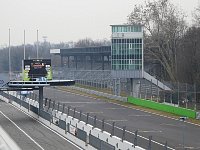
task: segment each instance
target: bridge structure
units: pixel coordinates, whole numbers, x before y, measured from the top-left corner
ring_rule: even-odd
[[[39,114],[42,109],[43,111],[43,94],[44,96],[43,89],[44,87],[53,86],[68,86],[76,84],[74,80],[48,80],[46,81],[10,81],[7,83],[2,87],[0,87],[0,91],[29,91],[38,90],[39,92]]]

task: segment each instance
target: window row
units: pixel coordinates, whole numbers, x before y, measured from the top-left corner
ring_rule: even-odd
[[[134,26],[112,26],[112,32],[142,32],[142,27],[138,25],[139,26],[136,25]]]
[[[129,50],[134,49],[142,49],[142,44],[112,44],[112,50],[118,50],[116,49],[120,50],[123,49],[123,50],[127,49],[131,49]]]
[[[142,39],[138,38],[136,39],[113,39],[111,40],[113,44],[114,43],[141,43],[142,45]]]
[[[142,65],[112,65],[112,70],[141,70],[142,69]]]
[[[133,64],[142,65],[142,60],[140,59],[132,59],[122,60],[118,59],[116,60],[112,60],[112,65],[126,65],[124,64],[131,65]]]
[[[112,61],[114,59],[123,59],[121,60],[126,59],[142,59],[142,55],[140,54],[134,54],[130,55],[112,55],[111,59],[112,57]]]

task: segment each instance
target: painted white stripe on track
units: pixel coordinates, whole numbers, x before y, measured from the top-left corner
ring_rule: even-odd
[[[34,143],[42,150],[43,150],[45,149],[32,138],[23,130],[15,123],[1,111],[0,112],[6,119],[7,119],[16,127],[23,133]]]
[[[51,131],[57,135],[71,144],[80,150],[84,150],[83,149],[71,141],[61,135],[52,129],[41,122],[30,115],[24,111],[14,105],[10,104],[8,104],[14,107],[18,110],[20,111],[31,118],[36,121],[43,126]]]

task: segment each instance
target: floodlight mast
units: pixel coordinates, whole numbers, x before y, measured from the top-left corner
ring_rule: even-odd
[[[10,53],[10,49],[11,51],[10,44],[10,27],[9,30],[9,80],[11,80],[11,59],[10,56],[11,58]]]

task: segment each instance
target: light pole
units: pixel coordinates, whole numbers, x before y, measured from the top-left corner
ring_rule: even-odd
[[[184,131],[182,131],[183,137],[183,144],[182,147],[183,145],[183,150],[184,150],[185,146],[185,136],[184,133],[185,127],[184,123],[186,119],[187,121],[187,117],[183,117],[185,116],[181,117],[180,116],[179,121],[182,121],[183,122],[183,126],[182,130]]]
[[[10,27],[9,30],[9,80],[11,80],[11,59],[10,56],[11,58],[10,53],[10,48],[11,50],[10,45]]]
[[[39,45],[38,40],[38,29],[37,32],[37,60],[38,58],[38,43]]]

